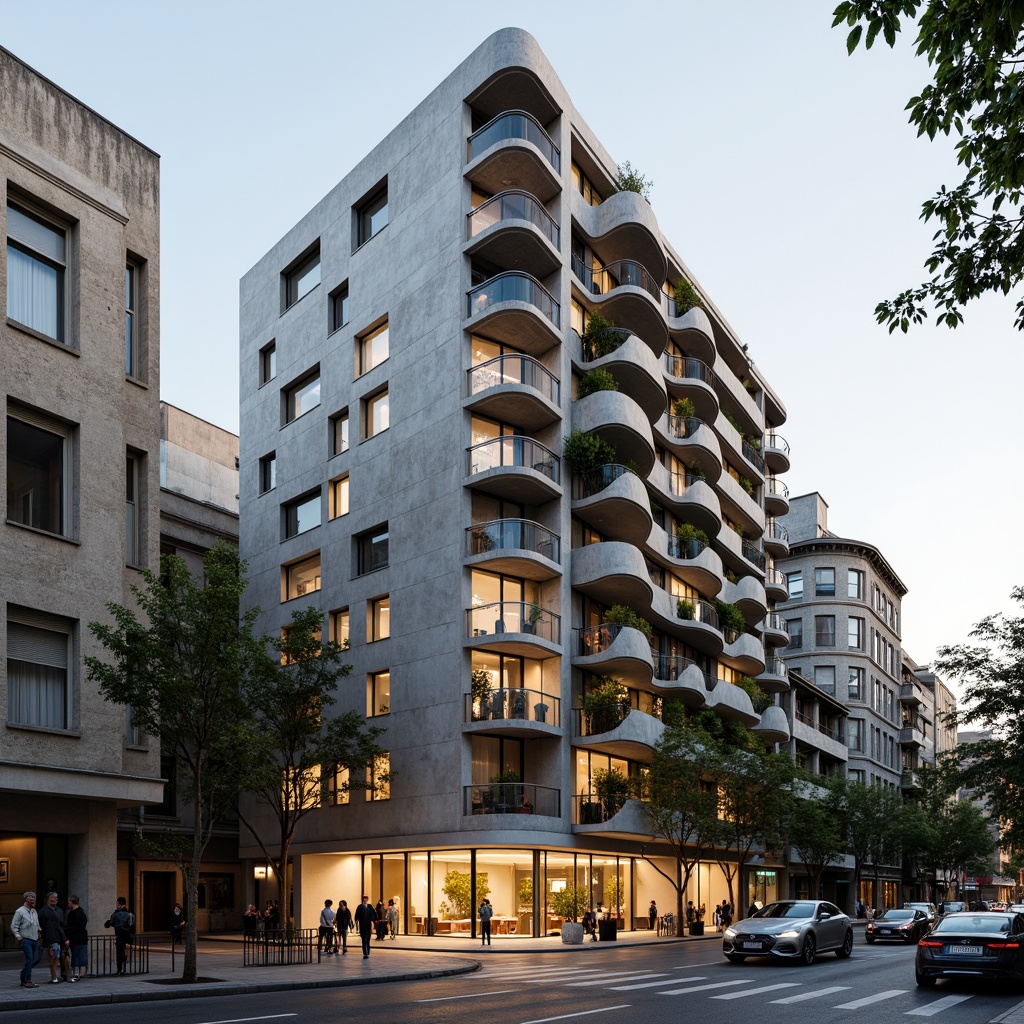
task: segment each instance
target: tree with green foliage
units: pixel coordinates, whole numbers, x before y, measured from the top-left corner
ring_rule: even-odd
[[[583,373],[578,381],[576,399],[578,400],[600,391],[619,391],[619,385],[614,375],[606,369],[600,368],[593,368]]]
[[[788,842],[803,864],[807,875],[811,898],[817,898],[821,888],[821,877],[826,867],[842,860],[847,850],[847,839],[843,832],[840,819],[827,791],[823,791],[815,782],[806,779],[794,788],[794,797],[785,809],[784,832]]]
[[[617,177],[615,181],[615,191],[631,191],[639,194],[649,202],[650,198],[650,190],[653,186],[653,181],[647,178],[637,169],[632,167],[630,161],[626,160],[620,165]]]
[[[86,657],[87,674],[107,700],[131,706],[133,721],[160,740],[162,754],[175,758],[178,794],[193,810],[192,836],[184,837],[167,833],[154,839],[164,853],[175,858],[183,880],[187,926],[182,979],[193,983],[197,976],[196,935],[199,881],[204,853],[216,826],[232,808],[253,767],[253,754],[261,745],[254,717],[245,699],[246,684],[264,674],[267,658],[263,642],[252,634],[257,608],[239,617],[240,602],[245,586],[245,567],[234,549],[220,543],[204,556],[202,582],[193,577],[182,559],[169,555],[161,556],[160,573],[142,570],[143,586],[133,587],[138,610],[112,603],[107,606],[114,623],[92,622],[88,627],[105,649],[107,659]]]
[[[843,822],[849,851],[854,861],[853,895],[857,893],[865,864],[871,864],[874,870],[874,888],[876,904],[880,894],[879,884],[880,870],[883,865],[900,865],[903,846],[903,802],[899,792],[893,789],[836,776],[830,780],[829,788],[832,805],[839,819]]]
[[[931,302],[939,323],[954,328],[963,321],[963,307],[971,300],[991,292],[1006,294],[1019,287],[1024,276],[1024,219],[1021,208],[1024,179],[1024,105],[1020,97],[1022,55],[1024,51],[1024,5],[1013,0],[845,0],[835,8],[833,26],[848,25],[847,48],[851,55],[862,40],[868,50],[880,34],[891,48],[902,29],[901,19],[917,20],[916,51],[934,69],[933,80],[908,102],[909,119],[921,136],[956,135],[958,162],[963,169],[963,180],[951,189],[944,186],[922,205],[922,220],[936,222],[933,251],[923,265],[932,277],[875,306],[877,322],[907,332],[911,323],[920,323],[929,315],[923,303]],[[1017,301],[1015,327],[1024,330],[1024,296]]]
[[[447,872],[442,887],[442,892],[450,903],[452,913],[456,919],[475,918],[475,910],[472,895],[472,874],[454,869]],[[476,899],[479,904],[491,891],[487,873],[478,871],[476,875]]]
[[[584,432],[575,428],[564,441],[563,456],[566,463],[573,472],[582,475],[593,472],[605,465],[615,463],[616,455],[614,447],[598,435]]]

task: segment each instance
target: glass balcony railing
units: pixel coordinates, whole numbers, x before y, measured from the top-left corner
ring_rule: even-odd
[[[771,432],[765,436],[764,443],[764,447],[782,452],[787,458],[790,453],[790,447],[788,442],[778,434]]]
[[[545,130],[533,116],[524,111],[514,110],[500,113],[489,122],[470,136],[468,140],[468,160],[471,161],[496,143],[512,139],[526,140],[536,146],[558,174],[560,174],[560,152]]]
[[[590,268],[577,256],[572,256],[572,271],[592,294],[606,294],[618,287],[631,286],[639,287],[648,293],[660,307],[661,290],[654,278],[642,265],[633,261],[624,260],[616,261],[598,269]]]
[[[505,601],[480,605],[467,609],[467,636],[474,637],[493,635],[499,640],[504,633],[531,634],[556,644],[561,644],[561,616],[531,602],[517,601]]]
[[[742,453],[747,462],[754,466],[759,472],[763,472],[765,467],[764,459],[759,449],[756,448],[746,440],[743,440],[741,447]]]
[[[693,600],[680,597],[677,602],[677,614],[679,618],[689,621],[697,621],[717,629],[721,629],[719,615],[713,605],[702,599]]]
[[[541,473],[557,484],[560,480],[560,461],[557,455],[540,443],[529,437],[520,435],[507,435],[482,442],[468,449],[468,474],[472,475],[496,468],[529,468]]]
[[[667,552],[671,557],[682,560],[691,560],[697,558],[707,546],[704,542],[694,539],[683,540],[677,536],[668,536]]]
[[[715,374],[708,365],[701,360],[695,358],[665,354],[663,358],[663,367],[668,375],[678,379],[696,380],[713,387],[715,383]]]
[[[789,491],[787,485],[782,481],[773,477],[765,481],[766,490],[766,494],[788,501],[789,497]]]
[[[683,471],[685,472],[669,472],[669,478],[670,492],[677,497],[681,497],[685,495],[686,490],[694,485],[698,482],[705,482],[705,476]]]
[[[486,695],[475,698],[470,694],[465,694],[465,722],[496,721],[528,721],[560,727],[560,698],[535,690],[511,687],[492,688]]]
[[[744,540],[741,544],[741,549],[743,557],[749,562],[758,568],[764,570],[766,566],[766,561],[765,556],[762,550],[752,542]]]
[[[533,388],[554,404],[560,404],[560,384],[558,379],[537,360],[530,356],[515,354],[502,354],[467,370],[467,395],[472,396],[490,388],[506,384],[521,384]]]
[[[561,793],[559,789],[520,782],[492,783],[464,786],[464,814],[533,814],[551,817],[561,817]]]
[[[623,628],[621,624],[615,623],[603,623],[596,626],[577,629],[577,652],[579,656],[587,656],[597,654],[607,650]]]
[[[594,792],[589,792],[572,796],[572,825],[585,825],[600,824],[608,821],[622,808],[629,797],[628,793],[606,795],[602,798]]]
[[[518,301],[532,305],[556,327],[560,327],[560,306],[547,290],[532,276],[518,272],[510,271],[492,277],[468,292],[468,316],[472,317],[485,311],[492,306],[503,302]]]
[[[632,708],[626,701],[617,706],[593,711],[587,711],[581,708],[572,708],[574,736],[583,737],[599,735],[613,731],[618,728],[631,712]]]
[[[680,439],[685,439],[693,436],[701,427],[706,425],[704,421],[696,417],[686,417],[669,414],[667,418],[667,433],[671,436]]]
[[[688,669],[697,668],[704,681],[705,688],[709,693],[714,689],[716,681],[710,674],[702,669],[691,659],[681,655],[654,654],[654,678],[659,681],[673,682],[679,680]]]
[[[764,537],[788,544],[789,540],[788,530],[773,518],[769,517],[766,522]]]
[[[523,190],[509,190],[498,194],[487,200],[467,215],[468,223],[468,237],[472,238],[488,228],[503,221],[515,220],[526,221],[534,225],[552,244],[556,249],[560,247],[560,228],[538,199]]]
[[[766,585],[787,590],[787,582],[785,576],[782,571],[776,568],[771,568],[766,570]]]
[[[593,361],[609,354],[619,348],[633,334],[630,330],[623,328],[609,328],[597,334],[589,337],[585,340],[581,337],[581,342],[584,362]]]
[[[781,677],[788,678],[788,668],[784,661],[776,656],[770,656],[765,659],[765,669],[763,674]]]
[[[466,529],[466,551],[469,556],[493,551],[522,550],[534,552],[560,563],[560,538],[545,527],[527,519],[509,518],[476,524]]]
[[[786,623],[782,616],[773,612],[765,616],[765,628],[780,632],[789,632]]]
[[[611,463],[590,472],[576,476],[573,497],[577,499],[583,499],[591,497],[599,493],[623,476],[634,471],[623,465]]]

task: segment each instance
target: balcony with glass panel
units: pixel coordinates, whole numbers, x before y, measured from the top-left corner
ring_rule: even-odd
[[[662,294],[659,282],[639,263],[629,260],[621,260],[596,268],[589,266],[574,253],[570,264],[573,274],[582,287],[582,292],[596,309],[621,327],[627,327],[647,342],[659,355],[667,342],[668,334],[662,310]]]
[[[527,192],[514,189],[500,192],[480,204],[467,215],[467,244],[464,248],[465,254],[481,257],[498,266],[515,267],[542,279],[560,267],[560,228],[538,199]]]
[[[561,698],[532,689],[515,687],[492,687],[485,695],[475,697],[471,694],[464,694],[464,732],[485,732],[490,735],[500,735],[528,739],[544,736],[562,736]]]
[[[785,619],[777,613],[773,612],[766,615],[763,625],[763,634],[766,647],[779,648],[788,646],[790,642],[790,637]]]
[[[642,410],[647,419],[653,423],[665,409],[666,394],[657,356],[648,345],[629,330],[612,328],[584,342],[574,331],[580,347],[574,352],[574,369],[581,374],[593,369],[606,369],[615,379],[620,391],[630,396]]]
[[[779,479],[772,477],[765,480],[764,496],[765,510],[768,514],[777,516],[787,514],[789,510],[789,491],[787,485]]]
[[[788,442],[779,435],[773,432],[765,433],[762,448],[766,464],[769,470],[774,473],[784,473],[790,469],[790,447]]]
[[[596,750],[618,757],[649,761],[658,742],[664,734],[665,727],[659,718],[640,710],[624,705],[615,712],[589,712],[579,708],[573,708],[573,746]]]
[[[653,549],[668,556],[672,573],[686,584],[704,593],[716,595],[721,591],[725,582],[721,557],[710,545],[696,539],[683,539],[675,534],[668,534],[657,526],[652,530],[651,545]]]
[[[466,638],[470,646],[483,647],[499,653],[536,658],[557,655],[561,650],[561,616],[539,604],[525,601],[502,601],[472,606],[466,612]]]
[[[662,366],[670,401],[688,399],[693,405],[695,416],[709,423],[716,423],[720,409],[719,399],[715,389],[716,375],[709,365],[701,359],[664,353],[662,357]]]
[[[717,684],[717,678],[702,670],[698,664],[691,659],[682,655],[654,654],[654,677],[651,685],[662,695],[677,697],[690,707],[701,707],[709,703],[710,696]]]
[[[769,517],[766,522],[763,540],[765,550],[775,558],[782,558],[787,556],[790,551],[789,533],[786,527],[776,521],[774,517]]]
[[[673,472],[660,463],[655,463],[647,477],[647,481],[654,493],[656,500],[675,514],[678,519],[689,522],[714,537],[722,528],[722,510],[718,496],[703,475],[697,475],[689,471]]]
[[[769,693],[785,692],[789,690],[788,667],[782,659],[775,655],[770,655],[765,660],[764,667],[756,679],[761,688]]]
[[[699,466],[706,480],[714,484],[722,475],[722,451],[718,437],[711,426],[695,416],[682,416],[669,413],[656,422],[656,430],[665,447],[688,467]]]
[[[467,562],[492,572],[513,575],[524,579],[541,580],[551,579],[560,574],[561,555],[560,537],[545,527],[528,519],[508,518],[475,524],[465,530]]]
[[[640,476],[646,477],[655,463],[655,446],[651,425],[640,406],[629,396],[618,391],[597,391],[572,403],[572,428],[599,436],[613,447],[619,462],[635,465]]]
[[[511,346],[529,355],[540,356],[561,342],[561,316],[560,305],[546,288],[532,275],[517,271],[507,271],[498,274],[470,289],[467,295],[467,330],[485,335],[495,342]]]
[[[571,215],[581,233],[594,242],[605,260],[612,263],[627,260],[635,261],[648,269],[655,278],[663,281],[669,268],[661,240],[661,232],[651,204],[639,194],[628,190],[612,193],[602,204],[591,206],[577,190],[571,192]]]
[[[561,495],[561,467],[559,457],[539,442],[530,437],[518,435],[504,435],[478,443],[467,450],[467,485],[502,498],[528,504],[541,504]]]
[[[495,195],[508,188],[508,182],[538,198],[543,203],[549,202],[561,190],[561,153],[548,133],[534,116],[524,110],[507,110],[498,114],[467,139],[467,165],[463,173],[479,188]]]
[[[467,399],[464,404],[478,414],[500,422],[513,423],[526,431],[535,431],[560,419],[560,381],[540,361],[530,356],[514,353],[505,353],[471,367],[467,372]]]
[[[638,836],[650,837],[649,819],[643,803],[635,799],[610,797],[600,798],[594,790],[572,796],[572,832],[584,834],[598,834],[612,838],[634,839]]]
[[[493,827],[505,829],[518,827],[519,819],[507,820],[508,815],[531,815],[560,819],[561,811],[561,791],[555,788],[522,782],[507,782],[464,786],[464,815],[488,815],[499,816],[505,820],[493,822]]]
[[[641,478],[631,469],[619,464],[608,464],[586,474],[573,474],[572,487],[572,508],[573,514],[602,534],[611,538],[627,541],[639,548],[645,543],[650,534],[653,523],[648,494]]]
[[[572,660],[573,667],[585,669],[598,675],[614,676],[627,685],[636,688],[643,688],[650,684],[654,670],[653,657],[648,640],[641,631],[635,628],[615,623],[604,623],[595,626],[576,630],[577,638]]]
[[[765,589],[768,600],[775,602],[783,602],[788,600],[788,588],[785,576],[782,571],[776,568],[768,568],[765,574]]]
[[[652,604],[654,623],[661,629],[699,651],[716,656],[722,655],[725,643],[718,613],[710,602],[700,598],[678,598],[656,587]]]

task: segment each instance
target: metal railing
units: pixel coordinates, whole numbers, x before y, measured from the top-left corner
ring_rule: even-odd
[[[773,518],[769,517],[766,521],[766,524],[764,536],[768,539],[773,539],[788,544],[789,540],[788,530]]]
[[[561,644],[561,616],[531,602],[515,601],[504,601],[475,606],[467,610],[467,635],[473,637],[493,635],[499,639],[505,633],[532,634],[557,644]]]
[[[539,554],[555,562],[560,562],[560,538],[550,530],[530,520],[515,518],[508,518],[477,524],[466,529],[466,551],[469,556],[497,550],[526,550]]]
[[[657,282],[642,264],[628,260],[615,261],[597,269],[588,267],[579,257],[574,254],[571,261],[572,271],[592,294],[606,294],[618,287],[631,286],[640,288],[648,293],[661,308],[662,293]]]
[[[764,570],[766,566],[766,560],[764,552],[754,543],[750,541],[744,540],[741,543],[741,551],[744,558],[759,569]]]
[[[781,452],[788,457],[790,453],[790,446],[788,442],[779,435],[773,432],[769,432],[764,439],[764,447],[770,449],[776,450]]]
[[[109,934],[89,935],[88,942],[88,974],[94,976],[110,976],[119,974],[119,967],[117,955],[117,941],[114,935]],[[150,937],[144,934],[137,934],[132,937],[131,943],[124,946],[124,970],[125,974],[147,974],[150,969]]]
[[[787,485],[782,481],[777,478],[773,477],[765,481],[767,495],[775,496],[788,501],[789,495],[789,491]]]
[[[744,439],[741,444],[741,450],[744,458],[760,472],[763,473],[765,466],[764,459],[759,450],[754,447],[751,443]]]
[[[508,384],[521,384],[533,388],[557,406],[560,401],[560,384],[558,379],[534,357],[517,354],[502,354],[467,370],[467,395],[472,396],[493,387]]]
[[[662,358],[665,371],[668,375],[678,379],[698,380],[714,388],[716,376],[713,370],[704,362],[696,358],[664,354]]]
[[[680,655],[654,654],[654,679],[663,682],[675,682],[690,668],[697,668],[703,679],[706,691],[711,692],[715,687],[717,679],[702,669],[690,658]]]
[[[501,112],[468,138],[468,160],[471,161],[487,149],[499,142],[512,139],[523,139],[535,145],[549,162],[556,172],[560,174],[560,152],[538,120],[527,112],[519,110]]]
[[[250,935],[243,935],[243,967],[294,966],[312,963],[320,959],[320,949],[318,945],[318,929],[276,929]]]
[[[512,301],[519,301],[532,305],[556,327],[560,327],[560,305],[546,289],[534,278],[530,275],[514,271],[508,271],[490,278],[467,292],[468,304],[467,316],[471,317],[483,312],[495,304]]]
[[[601,492],[622,476],[635,471],[621,464],[610,463],[590,472],[576,475],[573,495],[574,499],[585,499]]]
[[[560,246],[560,228],[539,200],[529,193],[521,190],[507,190],[493,196],[477,207],[467,215],[468,227],[468,237],[471,238],[497,223],[510,220],[524,220],[536,226],[557,250]]]
[[[583,657],[603,652],[609,648],[623,627],[617,623],[603,623],[595,626],[577,629],[577,655]]]
[[[560,461],[558,456],[539,442],[530,437],[521,435],[505,435],[478,443],[467,450],[468,460],[468,474],[472,475],[496,468],[525,468],[532,469],[548,477],[556,484],[560,482]]]
[[[699,482],[706,482],[705,477],[689,472],[673,472],[669,471],[669,487],[672,494],[677,497],[682,497],[688,488]]]
[[[684,603],[681,610],[677,601],[677,614],[680,619],[700,622],[717,629],[721,628],[718,612],[710,603],[702,599],[692,600],[683,598]]]
[[[561,817],[561,793],[559,789],[522,782],[493,782],[484,784],[464,786],[464,815],[488,814],[533,814],[551,817]]]
[[[685,439],[693,436],[701,427],[705,425],[704,421],[696,417],[686,417],[669,414],[667,418],[666,432],[670,436],[679,439]]]
[[[572,708],[573,724],[573,735],[579,738],[603,734],[614,731],[629,715],[632,709],[628,703],[624,702],[614,707],[603,708],[593,711],[586,711],[581,708]]]
[[[775,586],[788,590],[785,576],[782,571],[776,568],[771,568],[766,570],[766,585]]]
[[[682,560],[691,560],[697,558],[707,546],[704,542],[694,539],[683,540],[677,536],[668,536],[667,552],[671,557]]]
[[[765,668],[763,674],[776,676],[784,678],[788,678],[788,668],[784,661],[776,656],[770,656],[765,659]]]
[[[536,690],[512,687],[499,687],[489,691],[487,695],[474,699],[471,694],[465,695],[465,722],[494,721],[528,721],[560,727],[560,707],[561,699]]]
[[[622,794],[606,795],[603,799],[595,792],[587,792],[575,795],[571,798],[572,810],[572,824],[579,825],[601,824],[611,819],[622,807],[629,798],[628,793]]]

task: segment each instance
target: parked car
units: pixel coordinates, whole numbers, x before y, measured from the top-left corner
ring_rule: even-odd
[[[923,911],[927,916],[929,923],[929,927],[933,927],[937,922],[939,915],[938,909],[935,904],[927,902],[904,902],[904,909],[917,909]]]
[[[950,913],[962,912],[968,910],[967,902],[962,901],[944,901],[938,905],[940,916]]]
[[[926,914],[923,910],[908,906],[902,909],[889,909],[866,924],[865,939],[868,944],[877,941],[901,941],[909,944],[917,942],[932,929]]]
[[[938,978],[946,976],[967,976],[1024,981],[1024,914],[969,911],[946,914],[929,935],[919,941],[915,961],[916,984],[923,987],[933,987]]]
[[[1010,905],[1009,910],[1010,913],[1024,914],[1024,903],[1015,903]]]
[[[770,956],[794,960],[807,965],[811,964],[817,954],[831,951],[841,958],[850,957],[853,945],[853,934],[850,918],[831,902],[812,900],[789,900],[770,903],[750,917],[730,925],[724,933],[723,953],[730,962],[739,963],[749,956]]]

